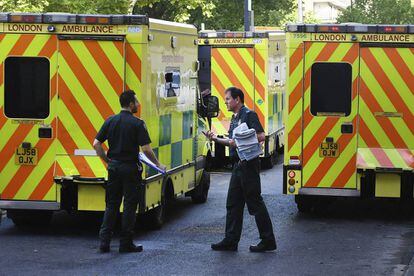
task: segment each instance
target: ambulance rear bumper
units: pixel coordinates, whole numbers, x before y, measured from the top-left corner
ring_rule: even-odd
[[[31,210],[60,210],[60,203],[56,202],[44,201],[28,201],[6,200],[0,200],[0,209],[10,209]]]

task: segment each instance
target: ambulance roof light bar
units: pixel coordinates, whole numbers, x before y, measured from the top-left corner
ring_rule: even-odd
[[[76,22],[76,15],[75,15],[68,13],[45,13],[43,19],[45,24],[46,23],[68,23],[75,24]]]
[[[9,13],[8,20],[9,22],[22,23],[42,23],[43,19],[43,15],[42,14],[24,13],[11,13],[10,15]]]
[[[0,22],[8,23],[44,23],[49,24],[53,23],[80,24],[109,24],[120,25],[124,24],[131,25],[145,25],[149,24],[149,18],[144,15],[103,15],[81,14],[77,15],[68,13],[47,13],[43,14],[23,13],[0,13]]]
[[[203,31],[199,33],[199,38],[267,38],[269,34],[269,32],[240,32],[220,31],[216,31],[218,32],[212,31]]]
[[[369,24],[347,23],[342,24],[288,24],[286,27],[286,31],[289,32],[315,33],[391,33],[398,34],[411,33],[412,26],[402,25],[375,25]]]

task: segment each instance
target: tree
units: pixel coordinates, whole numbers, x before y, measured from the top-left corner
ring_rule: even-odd
[[[46,12],[63,12],[74,13],[97,14],[127,14],[130,6],[130,0],[96,0],[92,1],[88,0],[49,0],[49,5],[45,9]]]
[[[225,29],[237,31],[238,30],[243,30],[244,14],[244,1],[240,0],[174,0],[170,1],[164,0],[149,0],[145,1],[138,1],[134,8],[134,13],[147,14],[151,17],[194,24],[198,26],[205,22],[207,29]],[[279,26],[283,19],[294,10],[293,0],[254,0],[253,5],[255,25],[270,26]]]
[[[46,0],[0,0],[0,12],[11,12],[9,11],[18,12],[42,12],[47,5],[48,5],[48,1]]]
[[[338,23],[349,22],[355,22],[369,24],[411,24],[414,20],[414,8],[411,4],[411,0],[354,0],[352,5],[345,10],[338,18]]]

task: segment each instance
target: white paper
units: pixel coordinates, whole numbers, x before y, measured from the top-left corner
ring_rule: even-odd
[[[160,173],[162,174],[166,174],[166,171],[163,170],[157,166],[149,159],[147,157],[144,153],[140,152],[139,154],[139,158],[141,162],[142,162],[148,166],[156,170]]]

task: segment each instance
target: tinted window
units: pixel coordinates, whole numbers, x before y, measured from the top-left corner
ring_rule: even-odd
[[[178,97],[180,93],[180,88],[181,82],[180,73],[179,69],[169,69],[167,68],[165,76],[165,92],[164,97]]]
[[[49,113],[49,97],[50,75],[50,65],[48,59],[35,57],[10,57],[5,60],[5,113],[7,117],[14,118],[25,118],[44,119],[48,117]]]
[[[352,83],[352,66],[348,63],[316,63],[312,65],[311,74],[311,102],[310,106],[312,114],[316,116],[337,115],[344,116],[348,116],[351,111]]]

